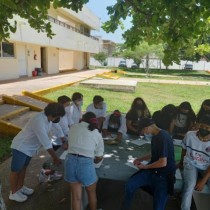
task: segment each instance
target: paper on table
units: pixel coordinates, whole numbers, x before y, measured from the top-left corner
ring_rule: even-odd
[[[134,159],[129,159],[126,164],[126,165],[136,169],[138,170],[140,169],[133,164]],[[148,164],[148,161],[144,161],[146,160],[140,162],[144,165]]]
[[[133,168],[137,170],[140,170],[131,162],[126,162],[126,165]]]
[[[145,144],[151,144],[151,141],[147,141],[140,139],[142,140],[137,139],[135,140],[130,141],[130,142],[139,146],[141,146]]]

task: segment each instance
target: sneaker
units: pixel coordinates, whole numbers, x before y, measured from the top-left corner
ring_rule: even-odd
[[[45,173],[45,170],[44,169],[40,169],[42,170],[40,171],[38,179],[39,179],[39,183],[43,183],[48,182],[48,177]]]
[[[19,190],[22,194],[27,195],[32,195],[34,192],[34,190],[25,186],[24,186]]]
[[[62,179],[63,175],[57,171],[55,171],[54,174],[48,176],[48,180],[49,182],[54,181],[56,181]]]
[[[19,191],[18,191],[14,193],[10,192],[9,199],[12,200],[19,202],[23,202],[27,200],[28,197],[25,195],[24,195]]]

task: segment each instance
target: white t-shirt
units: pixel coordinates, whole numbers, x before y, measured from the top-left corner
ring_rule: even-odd
[[[50,132],[50,139],[53,145],[62,145],[62,141],[61,138],[66,136],[64,135],[66,134],[64,134],[62,129],[59,123],[52,123],[52,126]]]
[[[27,155],[31,157],[35,154],[37,153],[41,146],[43,146],[45,150],[52,148],[52,144],[49,138],[49,133],[51,128],[52,122],[49,122],[47,116],[43,113],[45,112],[40,112],[29,120],[27,124],[25,126],[14,138],[11,145],[11,148],[22,152]]]
[[[185,149],[187,150],[186,155],[184,158],[184,162],[190,163],[191,164],[197,168],[202,170],[206,170],[210,165],[210,141],[206,142],[201,142],[197,136],[197,131],[189,131],[185,136],[184,140],[183,141],[183,149]]]
[[[75,154],[79,154],[84,156],[94,158],[95,156],[99,156],[97,157],[103,156],[104,150],[104,144],[103,139],[101,135],[98,131],[97,129],[96,129],[92,131],[88,130],[88,123],[82,121],[82,122],[78,124],[72,125],[69,132],[68,143],[69,144],[68,153]]]
[[[79,122],[82,117],[81,107],[77,107],[75,103],[74,102],[69,106],[65,107],[65,109],[68,121],[68,125],[71,126],[71,125],[79,123]]]
[[[126,124],[126,120],[124,116],[121,116],[120,119],[120,126],[118,130],[118,132],[123,133],[121,134],[126,135],[127,129]],[[104,121],[102,129],[108,129],[109,124],[109,120],[110,116],[109,114],[107,117],[106,115],[105,121]]]
[[[95,108],[94,103],[90,104],[87,108],[86,111],[89,112],[93,112],[96,116],[96,118],[103,117],[107,116],[106,115],[106,113],[107,107],[105,102],[103,102],[102,109],[97,109]]]
[[[60,125],[65,136],[68,136],[69,131],[68,122],[68,118],[66,113],[63,117],[60,117],[60,120],[59,125]]]

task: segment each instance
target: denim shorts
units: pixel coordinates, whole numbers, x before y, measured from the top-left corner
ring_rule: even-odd
[[[31,157],[15,149],[12,149],[12,154],[11,169],[12,172],[18,172],[22,170],[23,168],[28,166],[30,162],[31,158]]]
[[[64,165],[64,180],[70,183],[81,183],[86,187],[91,185],[97,182],[97,177],[94,165],[93,159],[88,157],[80,157],[69,154],[66,157]]]

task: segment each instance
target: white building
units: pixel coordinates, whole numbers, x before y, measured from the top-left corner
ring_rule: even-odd
[[[97,38],[90,35],[92,30],[99,30],[100,26],[100,21],[85,5],[82,10],[77,13],[71,10],[63,8],[59,8],[57,9],[51,8],[48,13],[48,18],[51,23],[53,32],[56,35],[51,39],[46,36],[46,33],[39,33],[28,25],[28,21],[17,16],[14,18],[17,22],[17,30],[15,34],[11,33],[10,40],[9,38],[10,43],[5,43],[7,42],[0,43],[0,80],[14,79],[23,76],[31,76],[35,68],[42,68],[43,72],[50,74],[54,74],[60,71],[75,69],[79,70],[86,69],[89,65],[90,53],[98,53],[100,50],[100,44]]]

